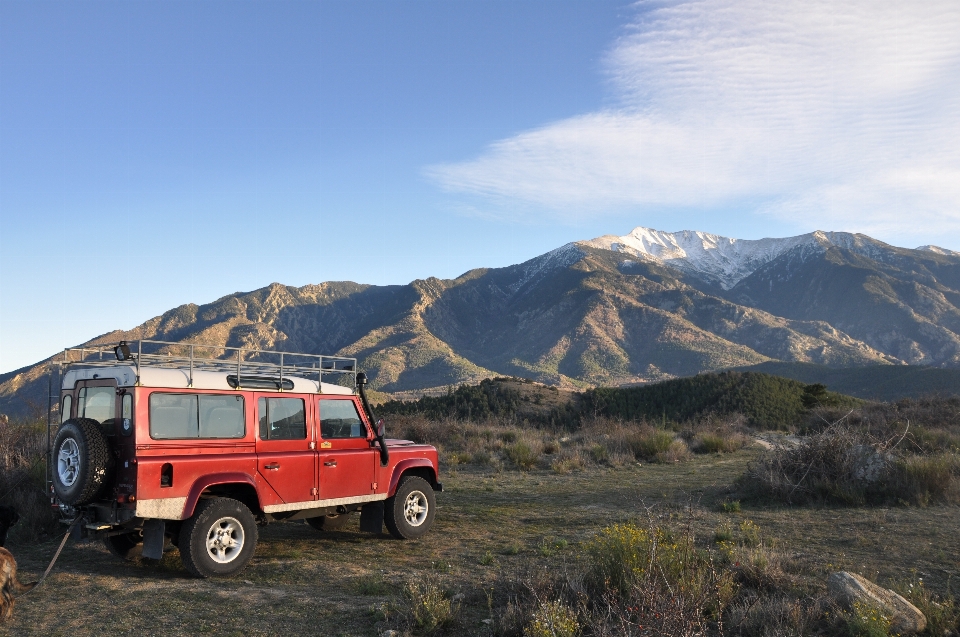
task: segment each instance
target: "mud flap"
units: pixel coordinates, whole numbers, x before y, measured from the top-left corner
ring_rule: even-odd
[[[382,533],[384,514],[384,501],[371,502],[364,505],[361,509],[360,524],[359,524],[361,532],[367,532],[377,534]]]
[[[161,519],[147,519],[143,525],[143,538],[142,557],[150,559],[158,560],[162,559],[164,542],[165,526],[165,521]]]

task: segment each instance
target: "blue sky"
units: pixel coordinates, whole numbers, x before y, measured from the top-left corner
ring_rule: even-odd
[[[129,328],[181,303],[202,303],[276,282],[299,286],[333,279],[388,285],[520,262],[566,243],[644,225],[668,231],[694,229],[743,238],[793,235],[818,229],[860,231],[907,248],[928,243],[960,250],[960,46],[954,41],[960,25],[956,3],[883,4],[709,0],[698,2],[364,2],[0,2],[0,372],[11,370],[115,328]]]

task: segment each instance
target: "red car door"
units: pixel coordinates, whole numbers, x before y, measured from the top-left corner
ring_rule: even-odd
[[[372,436],[360,415],[354,399],[346,397],[323,397],[319,398],[320,441],[318,454],[319,461],[320,500],[331,500],[371,495],[375,490],[375,473],[379,458],[378,451],[369,444]]]
[[[308,502],[316,499],[316,454],[312,428],[308,426],[306,410],[308,401],[301,397],[278,397],[274,395],[256,394],[258,426],[256,447],[258,459],[258,471],[285,503]]]

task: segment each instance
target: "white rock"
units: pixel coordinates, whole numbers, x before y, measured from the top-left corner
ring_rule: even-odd
[[[922,632],[926,627],[927,622],[923,613],[903,597],[893,591],[881,587],[858,574],[846,572],[835,572],[828,578],[828,587],[838,600],[849,607],[857,600],[881,610],[892,619],[890,629],[892,634],[912,634]]]

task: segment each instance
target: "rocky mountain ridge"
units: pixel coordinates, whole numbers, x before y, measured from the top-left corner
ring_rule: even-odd
[[[945,249],[901,249],[859,234],[815,232],[791,238],[745,241],[696,232],[666,233],[639,227],[628,235],[571,243],[517,265],[470,271],[455,279],[428,278],[405,285],[373,286],[349,282],[329,282],[297,288],[276,283],[256,291],[228,295],[211,303],[177,307],[131,330],[110,332],[89,341],[93,344],[140,338],[356,356],[379,392],[409,392],[509,374],[567,388],[638,383],[772,361],[805,362],[834,366],[913,364],[960,368],[960,256]],[[30,403],[46,405],[41,366],[33,366],[0,376],[0,412],[17,413]]]

